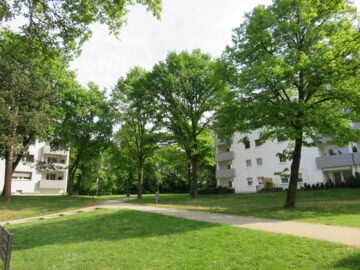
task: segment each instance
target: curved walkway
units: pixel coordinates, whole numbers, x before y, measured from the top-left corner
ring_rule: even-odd
[[[0,225],[16,224],[38,220],[42,220],[56,218],[60,216],[72,215],[81,212],[92,211],[98,209],[128,209],[147,212],[169,216],[183,218],[193,220],[209,222],[219,224],[224,224],[232,226],[263,231],[283,234],[333,242],[360,248],[360,229],[356,228],[319,224],[291,221],[286,221],[270,219],[213,213],[200,211],[191,211],[175,209],[171,209],[152,206],[137,205],[124,203],[122,200],[106,201],[98,205],[50,215],[34,217],[4,222],[0,222]]]

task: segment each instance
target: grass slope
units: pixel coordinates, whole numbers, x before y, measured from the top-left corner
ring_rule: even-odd
[[[4,221],[49,214],[88,206],[93,205],[97,203],[101,200],[113,198],[118,198],[122,196],[103,196],[97,197],[75,196],[71,197],[65,196],[13,196],[11,204],[7,204],[0,200],[0,221]]]
[[[193,200],[186,194],[165,194],[161,195],[160,206],[165,207],[176,208],[224,213],[272,218],[287,220],[297,220],[309,222],[360,227],[360,189],[330,189],[332,190],[309,191],[298,192],[297,199],[297,210],[284,210],[283,205],[286,194],[285,192],[269,193],[241,194],[211,195],[200,195],[197,199]],[[136,200],[130,201],[130,203],[149,204],[154,204],[154,195],[146,195],[143,200]]]
[[[319,270],[323,269],[352,270],[359,269],[360,261],[360,250],[324,242],[230,227],[223,225],[217,225],[152,214],[126,210],[98,210],[90,213],[83,213],[51,220],[7,226],[15,237],[14,247],[12,257],[12,269],[84,269],[88,270],[131,269],[192,269],[265,269],[269,270],[312,269]]]

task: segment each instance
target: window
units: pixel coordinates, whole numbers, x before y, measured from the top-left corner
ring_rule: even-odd
[[[281,177],[281,180],[283,184],[287,184],[288,182],[288,177]]]
[[[233,187],[233,181],[228,181],[228,187],[231,188]]]
[[[329,150],[329,155],[332,156],[337,155],[337,153],[336,149],[329,149],[328,152]]]
[[[255,140],[255,146],[257,146],[257,147],[262,145],[263,144],[261,140],[260,139],[256,139],[258,140]]]
[[[246,167],[251,167],[252,165],[252,161],[250,160],[246,160]]]
[[[262,158],[257,158],[256,160],[257,166],[262,166],[263,164]]]
[[[230,165],[229,163],[227,166],[227,169],[231,169],[232,167],[231,163]]]
[[[303,182],[303,178],[301,173],[299,173],[298,176],[298,181],[299,183]]]
[[[48,157],[48,163],[57,163],[58,161],[56,157]]]
[[[31,172],[14,172],[12,176],[12,180],[31,180],[31,174],[32,176]]]
[[[264,179],[265,178],[261,177],[256,178],[258,179],[258,184],[261,184],[259,185],[263,184]]]
[[[250,187],[253,183],[253,178],[251,177],[249,178],[247,178],[247,182]]]
[[[56,174],[47,174],[46,176],[46,180],[56,180]]]
[[[26,162],[30,163],[34,162],[34,155],[25,155],[24,157],[23,155],[21,159],[23,163],[27,163]]]

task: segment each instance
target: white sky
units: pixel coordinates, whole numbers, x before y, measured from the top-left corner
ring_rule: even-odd
[[[92,39],[83,45],[83,54],[72,63],[72,68],[77,71],[79,81],[85,85],[88,81],[93,81],[101,87],[110,88],[115,85],[120,76],[125,76],[130,68],[137,65],[149,69],[156,63],[164,59],[169,51],[193,50],[195,48],[199,48],[215,57],[220,56],[226,45],[231,44],[232,29],[239,26],[243,19],[244,13],[251,11],[257,4],[270,4],[272,0],[163,0],[163,9],[161,21],[157,20],[141,6],[137,6],[131,9],[128,18],[128,23],[123,29],[119,40],[109,35],[107,28],[101,25],[94,25]],[[355,0],[356,5],[360,8],[360,0]]]
[[[163,0],[163,9],[160,22],[140,6],[133,7],[128,16],[128,23],[123,29],[119,40],[109,35],[106,27],[101,25],[94,25],[92,39],[84,44],[81,56],[72,63],[72,68],[77,71],[79,81],[84,84],[91,80],[102,87],[110,88],[115,85],[120,76],[125,76],[130,68],[137,65],[149,69],[157,62],[164,59],[169,51],[191,50],[198,48],[205,52],[211,53],[214,57],[219,56],[227,44],[231,44],[232,29],[240,25],[243,18],[244,13],[249,11],[258,4],[270,4],[271,0],[192,0]]]

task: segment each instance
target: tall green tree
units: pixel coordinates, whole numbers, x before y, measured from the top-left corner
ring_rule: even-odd
[[[126,79],[120,79],[112,94],[114,104],[116,104],[118,115],[118,120],[121,128],[118,134],[118,138],[136,163],[137,175],[137,182],[138,188],[137,193],[138,199],[142,199],[142,192],[144,177],[144,170],[146,161],[154,152],[157,146],[157,127],[155,124],[155,108],[154,104],[155,100],[150,91],[149,84],[149,77],[146,71],[138,67],[134,67],[127,75]]]
[[[87,88],[80,87],[74,79],[63,82],[66,86],[61,93],[61,102],[59,107],[62,117],[59,124],[56,129],[56,135],[53,140],[53,146],[70,148],[72,152],[69,169],[68,194],[73,195],[74,184],[76,173],[82,163],[86,163],[99,157],[102,151],[106,149],[110,142],[114,120],[114,116],[110,102],[106,99],[105,91],[100,90],[98,86],[93,83],[89,83]]]
[[[29,143],[35,136],[40,137],[45,137],[50,134],[57,117],[57,111],[53,106],[57,100],[59,88],[56,82],[57,78],[66,75],[66,62],[57,51],[46,50],[35,40],[29,39],[28,36],[15,34],[7,30],[0,31],[0,125],[1,157],[5,158],[6,164],[5,182],[3,193],[5,201],[11,202],[11,182],[12,174],[24,153]]]
[[[350,124],[350,120],[359,120],[355,110],[359,103],[360,37],[358,14],[355,7],[345,0],[334,1],[330,0],[274,0],[272,5],[266,7],[261,5],[246,15],[244,23],[233,32],[233,44],[226,49],[223,57],[228,66],[227,77],[231,83],[233,91],[219,114],[218,120],[221,134],[229,136],[235,131],[247,132],[260,128],[264,139],[273,138],[280,136],[293,142],[289,158],[291,162],[291,173],[285,208],[295,208],[298,175],[303,145],[318,143],[321,136],[328,136],[339,142],[354,139]]]
[[[163,126],[172,132],[177,143],[184,149],[190,166],[191,192],[193,198],[197,197],[198,181],[198,170],[201,148],[199,141],[199,136],[205,132],[211,126],[216,110],[220,104],[222,95],[225,89],[224,85],[220,79],[216,76],[217,62],[213,61],[210,55],[202,53],[200,50],[195,50],[191,53],[185,52],[177,53],[173,52],[168,55],[166,60],[155,65],[151,73],[151,79],[156,97],[159,105],[159,119]]]
[[[81,1],[71,0],[59,0],[55,1],[41,0],[0,0],[0,23],[4,21],[11,21],[17,19],[20,24],[20,30],[24,33],[28,33],[34,38],[45,44],[61,48],[65,52],[72,53],[78,49],[83,42],[90,38],[92,32],[89,26],[97,22],[108,26],[109,30],[117,36],[121,28],[126,22],[126,17],[130,7],[136,4],[143,5],[159,19],[162,6],[161,0],[122,0],[120,1],[106,0],[99,1],[95,0],[85,0]]]

